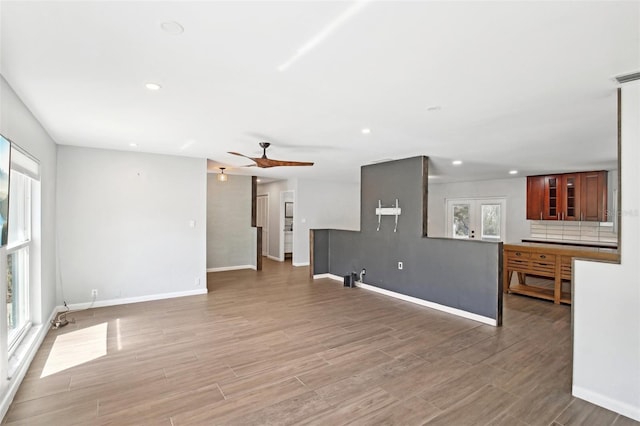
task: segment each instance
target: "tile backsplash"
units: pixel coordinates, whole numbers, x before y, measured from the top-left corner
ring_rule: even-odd
[[[560,240],[570,242],[595,242],[615,245],[618,243],[617,232],[611,222],[590,222],[568,221],[530,221],[530,231],[532,239],[549,240]]]

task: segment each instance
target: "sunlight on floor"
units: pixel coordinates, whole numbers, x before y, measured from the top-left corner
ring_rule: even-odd
[[[49,355],[41,376],[42,378],[96,359],[106,355],[107,353],[107,330],[108,326],[107,322],[90,327],[74,331],[57,337]]]

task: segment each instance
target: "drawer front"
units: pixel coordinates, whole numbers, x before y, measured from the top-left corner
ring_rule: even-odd
[[[532,254],[531,258],[539,261],[546,262],[554,262],[555,264],[555,260],[556,256],[552,254],[536,253],[532,253]]]
[[[516,251],[506,251],[505,253],[507,258],[510,259],[512,258],[517,259],[529,259],[531,255],[532,254],[528,252]]]

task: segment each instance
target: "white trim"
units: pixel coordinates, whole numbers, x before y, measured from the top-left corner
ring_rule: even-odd
[[[292,263],[292,266],[299,267],[304,266],[308,266],[311,264],[308,262],[302,262],[298,263]]]
[[[494,319],[443,305],[421,299],[384,289],[374,286],[359,282],[354,283],[358,287],[392,297],[444,312],[490,325],[497,326],[497,321]]]
[[[356,281],[355,283],[356,287],[375,292],[391,297],[406,301],[437,310],[476,321],[493,326],[497,326],[497,321],[494,319],[443,305],[406,295]],[[343,277],[328,273],[323,274],[317,274],[312,277],[315,279],[327,278],[339,281],[343,281]]]
[[[19,365],[13,366],[15,371],[11,371],[12,367],[10,363],[7,380],[8,387],[2,398],[0,405],[0,419],[4,418],[25,376],[32,361],[45,338],[49,330],[49,326],[58,312],[58,308],[54,308],[48,320],[44,323],[36,326],[32,326],[29,333],[25,337],[13,355],[20,354],[21,361]]]
[[[576,397],[610,410],[637,421],[640,421],[640,407],[631,405],[608,397],[599,393],[574,385],[572,387],[572,395]]]
[[[70,310],[74,310],[92,308],[111,306],[150,301],[198,295],[207,294],[207,288],[199,289],[180,292],[165,293],[141,296],[125,298],[102,300],[90,302],[70,304],[68,306]],[[58,307],[59,310],[64,310],[64,307]]]
[[[282,262],[285,260],[282,258],[276,257],[271,255],[267,255],[266,257],[272,260]]]
[[[248,269],[256,269],[256,265],[238,265],[234,266],[221,267],[211,268],[207,268],[207,272],[218,272],[235,270]]]
[[[317,274],[313,275],[313,279],[321,279],[326,278],[335,280],[339,281],[343,281],[343,278],[333,274],[327,273],[323,273],[325,274]]]
[[[332,279],[338,281],[343,281],[343,277],[338,276],[333,274],[327,273],[323,273],[325,274],[317,274],[313,276],[313,279],[320,279],[325,278]]]

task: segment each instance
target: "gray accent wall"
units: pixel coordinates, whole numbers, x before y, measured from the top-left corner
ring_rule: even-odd
[[[502,279],[502,244],[486,242],[424,237],[427,193],[425,179],[427,173],[426,156],[364,166],[361,170],[361,231],[324,230],[316,231],[314,238],[314,274],[327,273],[342,276],[366,268],[365,283],[402,294],[414,297],[501,321]],[[397,232],[394,232],[395,221],[393,216],[382,216],[380,231],[377,231],[378,220],[375,211],[379,199],[384,207],[392,207],[397,197],[402,212],[398,221]],[[398,270],[398,262],[403,262],[403,270]],[[323,258],[324,252],[328,253],[326,263]]]
[[[207,178],[207,269],[255,266],[255,239],[256,231],[251,226],[251,176],[229,175],[227,182],[219,182],[216,174],[208,173]]]

